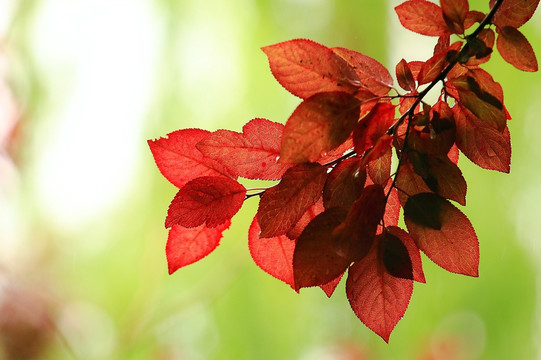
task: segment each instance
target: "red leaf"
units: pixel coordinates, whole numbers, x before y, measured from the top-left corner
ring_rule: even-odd
[[[375,146],[380,138],[385,135],[390,126],[394,123],[396,106],[389,103],[378,103],[366,116],[359,121],[353,132],[353,141],[357,154],[362,154],[371,147]]]
[[[152,152],[157,166],[164,177],[174,185],[180,188],[192,179],[203,176],[212,176],[229,175],[225,167],[216,161],[206,157],[195,147],[197,143],[210,135],[209,131],[198,129],[183,129],[168,134],[167,137],[154,140],[148,140],[149,146]]]
[[[190,228],[198,226],[204,223],[211,229],[229,220],[235,215],[242,205],[244,201],[246,193],[246,188],[231,178],[206,176],[207,177],[199,177],[189,182],[180,189],[174,198],[169,208],[165,224],[167,229],[174,225],[179,225]]]
[[[403,230],[395,226],[393,226],[386,228],[387,232],[399,238],[407,249],[412,265],[413,276],[413,280],[419,282],[425,283],[426,281],[422,267],[422,262],[419,249],[409,234]]]
[[[487,15],[483,13],[478,11],[469,11],[466,16],[465,21],[465,29],[467,29],[474,25],[476,23],[481,23],[485,17]]]
[[[208,228],[205,224],[192,228],[185,228],[179,225],[174,225],[169,232],[166,248],[166,253],[168,264],[169,274],[173,273],[180,268],[198,261],[208,255],[218,246],[223,232],[230,227],[230,221],[226,221],[225,223],[215,228]]]
[[[360,86],[367,89],[376,95],[382,96],[387,94],[393,85],[393,80],[387,69],[380,63],[376,60],[370,57],[355,51],[344,48],[336,47],[331,50],[345,60],[348,64],[352,66],[360,81]]]
[[[332,234],[336,227],[340,225],[346,216],[346,211],[340,208],[336,207],[327,210],[314,218],[304,230],[298,239],[293,258],[293,265],[296,291],[303,287],[317,286],[326,284],[338,277],[347,269],[351,261],[338,254],[336,251],[332,237]]]
[[[412,72],[409,67],[407,62],[403,58],[396,66],[395,70],[398,83],[404,90],[409,91],[415,91],[416,87],[415,81]]]
[[[378,251],[378,246],[373,246],[370,252],[361,260],[352,265],[349,269],[346,285],[346,291],[349,302],[353,310],[360,320],[369,328],[381,337],[388,343],[390,335],[397,323],[403,316],[408,306],[413,290],[413,281],[392,276],[386,271]]]
[[[284,235],[268,238],[260,238],[260,227],[255,216],[249,229],[248,238],[248,242],[250,253],[255,263],[265,272],[289,285],[294,289],[293,264],[293,255],[295,248],[295,241]]]
[[[450,35],[446,35],[444,36],[440,36],[436,45],[435,46],[433,54],[435,55],[439,53],[447,50],[450,45]]]
[[[419,194],[415,196],[430,195],[433,196],[424,196],[416,203],[420,209],[424,209],[424,213],[414,214],[405,210],[405,221],[410,234],[419,248],[433,261],[438,265],[451,272],[477,277],[479,262],[479,247],[478,240],[473,227],[467,217],[458,209],[449,202],[432,194]],[[433,220],[437,220],[440,224],[430,224]],[[406,205],[407,210],[408,204],[413,198],[412,196]]]
[[[323,204],[323,200],[320,198],[317,202],[306,211],[292,229],[287,232],[286,236],[291,239],[297,239],[305,228],[314,218],[325,210],[325,208]]]
[[[467,184],[458,166],[446,157],[429,157],[430,174],[437,180],[438,189],[437,193],[441,196],[448,199],[453,200],[464,206],[466,203]]]
[[[401,205],[399,199],[398,191],[394,188],[393,188],[387,201],[385,212],[383,219],[386,226],[397,226],[399,221],[400,215]],[[386,188],[386,193],[388,190]]]
[[[293,94],[304,99],[308,98],[314,94],[324,92],[343,91],[354,94],[360,85],[359,79],[351,66],[343,59],[328,48],[311,40],[301,39],[296,39],[261,48],[269,58],[271,71],[280,84]]]
[[[538,70],[538,65],[535,53],[531,45],[524,35],[518,30],[512,27],[507,26],[499,30],[499,35],[497,39],[497,47],[503,59],[520,70],[534,72]]]
[[[315,162],[326,152],[335,148],[348,139],[359,118],[360,112],[360,103],[354,96],[341,92],[328,92],[317,94],[303,101],[292,114],[286,123],[281,142],[280,162],[290,163]]]
[[[478,58],[477,56],[473,56],[467,61],[466,66],[471,67],[480,65],[489,61],[491,57],[492,51],[495,41],[495,35],[493,29],[483,29],[476,38],[483,43],[485,48],[487,49],[488,55]]]
[[[457,34],[464,34],[464,24],[469,8],[468,0],[440,0],[444,20],[448,26],[451,32]]]
[[[276,180],[281,178],[290,165],[277,162],[279,156],[281,139],[284,125],[260,118],[249,121],[243,128],[243,133],[239,133],[226,130],[219,130],[214,132],[197,144],[197,148],[206,156],[216,160],[226,167],[229,172],[236,175],[251,179]]]
[[[369,185],[364,189],[360,198],[356,201],[348,212],[346,220],[335,229],[333,233],[334,250],[341,256],[351,261],[357,261],[366,255],[371,247],[375,237],[378,226],[383,217],[386,203],[385,193],[380,185]]]
[[[458,106],[454,106],[453,111],[455,115],[456,127],[456,142],[459,149],[473,162],[479,166],[486,169],[500,171],[508,173],[510,170],[511,150],[510,135],[507,127],[503,133],[487,125],[485,121],[479,119],[474,115],[465,109]]]
[[[448,63],[447,59],[447,55],[452,51],[456,51],[460,50],[461,42],[456,42],[444,51],[436,54],[424,63],[423,64],[417,78],[418,84],[420,85],[432,82],[439,76]]]
[[[498,27],[501,28],[508,26],[518,28],[528,21],[533,15],[539,3],[539,0],[504,0],[502,4],[495,14],[492,22]],[[494,6],[496,0],[490,0],[490,7]]]
[[[354,202],[359,198],[363,190],[366,179],[366,172],[362,164],[362,159],[357,157],[353,157],[342,161],[332,169],[327,178],[323,192],[323,201],[326,208],[338,206],[349,209]]]
[[[431,2],[424,0],[409,0],[394,8],[401,23],[405,28],[423,35],[432,36],[443,36],[449,33],[447,26],[443,18],[442,9],[437,5]]]
[[[318,199],[321,195],[327,175],[326,168],[316,163],[303,163],[295,166],[287,170],[279,184],[265,191],[260,200],[257,216],[262,230],[261,237],[272,237],[286,234],[290,230],[291,230],[303,215]]]
[[[431,191],[427,185],[420,176],[415,173],[409,161],[404,161],[400,167],[397,177],[396,184],[399,190],[398,195],[401,203],[404,204],[406,203],[408,196],[412,196],[419,193],[429,192]]]
[[[389,181],[390,177],[392,161],[392,148],[388,147],[386,151],[383,155],[372,161],[368,162],[367,167],[367,173],[374,184],[379,184],[383,186]]]
[[[329,298],[331,297],[339,283],[342,278],[344,273],[338,276],[338,277],[326,284],[322,285],[320,285],[320,287],[325,293]]]

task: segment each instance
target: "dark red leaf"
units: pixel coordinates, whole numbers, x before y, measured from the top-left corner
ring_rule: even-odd
[[[483,29],[477,37],[478,43],[476,44],[481,45],[479,50],[478,48],[476,56],[473,56],[467,61],[466,66],[471,67],[480,65],[489,61],[490,60],[495,41],[495,35],[493,29]]]
[[[351,261],[357,261],[366,255],[371,247],[375,237],[377,228],[383,217],[385,209],[386,201],[384,190],[380,185],[369,185],[363,191],[361,196],[353,205],[350,210],[344,223],[337,227],[333,233],[334,250],[341,256]]]
[[[295,248],[295,241],[284,235],[268,238],[260,238],[260,232],[261,230],[257,221],[257,217],[254,218],[249,229],[248,238],[248,242],[250,253],[255,263],[265,272],[289,285],[294,289],[293,264],[293,255]]]
[[[404,161],[400,167],[397,177],[396,184],[399,190],[398,195],[401,203],[405,205],[408,197],[419,193],[429,192],[431,191],[427,185],[420,176],[415,173],[409,161]]]
[[[357,123],[360,113],[360,102],[353,96],[343,92],[327,92],[317,94],[303,101],[292,114],[286,123],[281,142],[280,162],[293,163],[312,162],[316,161],[328,151],[334,149],[347,140]]]
[[[291,230],[307,210],[320,198],[327,175],[326,168],[316,163],[303,163],[295,166],[287,170],[279,184],[265,191],[260,200],[257,216],[262,230],[261,237],[272,237],[286,234],[287,232]]]
[[[229,174],[224,166],[212,159],[206,157],[196,148],[196,144],[210,135],[209,131],[198,129],[183,129],[168,134],[167,137],[154,140],[148,140],[149,146],[153,154],[156,164],[162,175],[174,185],[180,188],[192,179],[203,176],[228,176]]]
[[[429,157],[429,173],[436,179],[438,188],[437,193],[441,196],[447,199],[453,200],[462,205],[466,205],[466,200],[467,184],[458,166],[446,157]]]
[[[271,71],[280,84],[293,94],[304,99],[308,98],[317,93],[325,92],[342,91],[350,93],[355,93],[360,84],[358,77],[351,66],[343,59],[327,47],[313,41],[305,39],[296,39],[261,48],[269,58]]]
[[[430,36],[442,36],[447,35],[449,31],[443,17],[441,8],[437,5],[431,2],[424,0],[409,0],[396,7],[395,10],[402,25],[406,28],[420,34]]]
[[[320,285],[320,287],[325,293],[329,298],[331,297],[343,276],[344,273],[343,273],[340,275],[335,279],[326,284],[322,285]]]
[[[355,51],[344,48],[336,47],[331,50],[342,58],[352,66],[360,81],[360,86],[365,88],[374,94],[382,96],[387,94],[393,85],[393,80],[387,69],[380,63],[376,60],[370,57]]]
[[[436,54],[424,63],[423,64],[418,75],[417,80],[419,85],[426,84],[431,82],[435,80],[441,73],[448,63],[447,58],[449,52],[454,51],[458,52],[460,50],[461,44],[460,42],[456,42],[444,51]]]
[[[323,192],[323,201],[326,208],[338,206],[349,209],[354,202],[360,197],[364,187],[366,179],[366,172],[362,164],[362,159],[357,157],[353,157],[348,159],[344,160],[333,168],[328,177]]]
[[[492,22],[498,27],[501,28],[508,26],[518,28],[528,21],[533,15],[539,3],[539,0],[504,0],[502,4],[495,14]],[[490,7],[494,6],[496,0],[490,0]]]
[[[518,30],[507,25],[506,27],[499,29],[499,35],[497,39],[497,47],[503,59],[520,70],[534,72],[538,70],[538,65],[535,53],[531,45],[524,35]]]
[[[403,316],[408,306],[413,290],[413,281],[395,277],[387,272],[384,265],[378,255],[378,246],[373,246],[371,251],[361,260],[352,265],[349,269],[346,285],[346,291],[349,302],[354,312],[365,325],[388,342],[390,335],[397,323]]]
[[[216,160],[226,167],[229,172],[243,177],[252,179],[275,180],[280,179],[285,171],[291,166],[287,164],[277,162],[280,153],[280,146],[284,125],[267,120],[258,118],[250,121],[243,128],[243,133],[239,133],[226,130],[219,130],[214,132],[197,144],[197,148],[206,156]]]
[[[463,34],[465,29],[464,24],[469,8],[468,0],[440,0],[444,20],[449,28],[450,32],[457,34]]]
[[[326,284],[338,277],[345,271],[351,262],[351,260],[345,258],[336,252],[332,238],[332,234],[336,227],[340,225],[347,215],[346,211],[340,208],[336,207],[327,210],[314,218],[307,226],[298,239],[293,258],[293,265],[296,291],[303,287],[317,286]]]
[[[287,232],[286,236],[291,239],[297,239],[305,228],[314,218],[325,210],[322,198],[320,198],[316,203],[307,210],[305,212],[299,220],[292,229]]]
[[[478,11],[469,11],[466,16],[464,25],[465,29],[467,29],[474,25],[476,23],[481,23],[485,17],[487,15],[483,13]]]
[[[486,169],[500,171],[508,173],[510,170],[511,150],[510,135],[507,127],[503,133],[495,129],[482,120],[478,118],[467,110],[455,105],[453,111],[455,115],[456,123],[456,142],[459,149],[473,162],[479,166]]]
[[[168,212],[165,224],[167,229],[174,225],[179,225],[190,228],[198,226],[204,223],[211,229],[231,219],[237,212],[243,204],[246,193],[245,187],[233,179],[222,177],[207,176],[205,177],[199,177],[189,182],[180,189],[171,203]]]
[[[451,272],[477,277],[478,275],[479,257],[479,247],[478,240],[472,225],[466,216],[458,209],[445,199],[434,200],[437,206],[431,206],[435,209],[429,209],[425,207],[424,213],[437,211],[440,228],[438,229],[426,226],[420,219],[414,219],[405,214],[405,221],[410,234],[418,246],[430,259],[443,268]],[[429,205],[426,200],[422,204]]]
[[[413,280],[419,282],[425,283],[426,281],[422,267],[422,262],[419,249],[409,234],[403,230],[395,226],[392,226],[385,229],[390,234],[400,239],[400,240],[407,249],[412,266],[413,276]]]
[[[396,74],[397,80],[399,84],[404,90],[409,91],[414,91],[416,88],[416,84],[412,72],[409,67],[407,62],[403,58],[396,66]]]
[[[447,202],[445,199],[433,193],[427,193],[419,193],[408,197],[408,199],[404,207],[404,217],[417,225],[436,230],[441,230],[442,226],[442,220],[441,216],[443,204]]]
[[[399,238],[393,235],[388,232],[384,232],[379,242],[379,257],[381,258],[387,272],[393,276],[400,278],[413,280],[413,268],[411,259],[410,259],[408,250]]]
[[[212,252],[218,246],[223,232],[230,227],[230,221],[226,221],[225,223],[214,228],[208,228],[205,224],[192,228],[185,228],[179,225],[174,225],[169,232],[166,248],[166,252],[169,274],[173,273],[180,268],[193,263],[203,258]]]

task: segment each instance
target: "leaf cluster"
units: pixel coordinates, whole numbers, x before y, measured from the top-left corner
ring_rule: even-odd
[[[203,258],[217,247],[222,235],[245,200],[260,196],[259,206],[248,232],[250,254],[259,267],[298,291],[305,287],[319,286],[330,297],[342,277],[346,277],[346,293],[352,309],[362,322],[386,341],[405,312],[412,294],[414,281],[425,282],[420,252],[447,271],[478,277],[479,243],[472,224],[454,203],[466,205],[466,182],[457,164],[460,152],[481,168],[505,172],[510,170],[511,143],[507,123],[510,117],[505,107],[502,88],[481,65],[489,61],[495,46],[505,60],[520,70],[536,71],[538,66],[532,47],[519,29],[533,14],[540,0],[491,0],[489,13],[470,10],[468,0],[441,0],[440,5],[424,0],[409,0],[395,8],[401,24],[409,30],[438,39],[432,57],[424,61],[400,61],[395,69],[398,90],[388,70],[376,60],[356,51],[338,47],[330,48],[310,40],[296,39],[264,47],[273,75],[284,88],[302,100],[284,125],[260,117],[249,121],[240,132],[225,130],[210,132],[199,129],[184,129],[148,142],[159,170],[179,190],[170,205],[164,225],[170,229],[166,250],[170,273]],[[277,184],[265,189],[247,189],[237,181],[239,177],[249,179],[275,180]],[[438,84],[442,86],[434,104],[425,103],[424,96]],[[397,227],[402,212],[407,229]],[[392,164],[393,154],[396,159],[394,170]]]

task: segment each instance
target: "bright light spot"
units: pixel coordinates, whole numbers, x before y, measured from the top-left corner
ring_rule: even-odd
[[[36,132],[39,136],[35,142],[35,155],[36,159],[34,178],[36,182],[38,204],[54,223],[68,227],[76,227],[118,200],[134,182],[133,176],[140,139],[141,128],[152,92],[153,68],[159,44],[153,12],[148,1],[142,0],[50,0],[43,3],[34,30],[34,50],[46,81],[47,97],[50,101],[50,111],[36,123],[43,124]]]

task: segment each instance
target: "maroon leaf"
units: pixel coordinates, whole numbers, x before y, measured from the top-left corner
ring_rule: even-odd
[[[225,223],[214,228],[208,228],[205,224],[192,228],[185,228],[179,225],[174,225],[169,232],[166,248],[166,252],[169,274],[173,273],[180,268],[198,261],[208,255],[218,246],[223,232],[230,227],[230,221],[226,221]]]
[[[448,25],[449,29],[452,33],[459,34],[464,34],[464,24],[469,8],[468,0],[440,0],[444,21]]]
[[[347,269],[351,261],[338,254],[335,250],[334,244],[331,236],[336,227],[340,225],[346,216],[346,211],[340,208],[336,207],[327,210],[314,218],[304,230],[298,239],[293,258],[293,265],[296,291],[303,287],[317,286],[326,284],[338,277]]]
[[[359,198],[363,190],[366,179],[366,172],[362,164],[362,158],[354,157],[345,160],[338,164],[329,174],[323,192],[323,201],[326,208],[338,206],[349,209],[354,202]]]
[[[299,220],[292,229],[287,232],[286,236],[291,239],[297,239],[305,228],[314,218],[325,210],[322,198],[320,198],[316,203],[307,210],[305,212]]]
[[[303,163],[295,166],[287,170],[279,184],[265,191],[260,200],[257,216],[262,230],[261,237],[272,237],[286,234],[287,232],[291,230],[303,215],[307,209],[311,207],[318,199],[321,195],[327,175],[326,168],[316,163]]]
[[[330,49],[313,41],[305,39],[296,39],[261,48],[269,58],[271,71],[280,84],[294,95],[306,99],[317,93],[326,92],[342,91],[350,93],[355,93],[360,84],[359,78],[348,63]]]
[[[438,265],[451,272],[477,277],[479,262],[479,244],[473,227],[465,215],[448,201],[433,194],[418,194],[408,200],[406,210],[411,199],[415,198],[415,212],[405,210],[405,221],[410,234],[419,248],[433,261]]]
[[[375,146],[381,138],[381,137],[385,135],[390,126],[394,123],[395,117],[395,106],[389,103],[378,103],[368,114],[359,121],[353,132],[353,141],[357,154],[362,154],[370,148]]]
[[[197,148],[206,156],[216,160],[226,167],[229,173],[251,179],[276,180],[281,178],[283,174],[291,165],[282,163],[277,161],[280,154],[280,147],[282,134],[284,125],[264,119],[254,119],[243,126],[243,133],[239,133],[226,130],[219,130],[214,132],[197,144]]]
[[[373,246],[371,251],[361,260],[352,265],[349,269],[346,285],[346,291],[349,302],[353,310],[360,320],[369,328],[381,337],[388,343],[390,335],[397,323],[403,316],[408,306],[413,290],[413,281],[395,277],[387,272],[381,259],[378,255],[378,246]]]
[[[181,225],[188,228],[198,226],[204,223],[211,229],[229,220],[235,215],[242,205],[246,194],[246,188],[233,179],[222,177],[206,177],[200,177],[190,181],[178,191],[169,208],[165,224],[166,228],[176,225]]]
[[[406,28],[420,34],[430,36],[442,36],[447,35],[449,31],[443,17],[441,8],[437,5],[431,2],[424,0],[409,0],[396,7],[395,10],[402,25]]]
[[[192,179],[203,176],[212,176],[229,175],[225,167],[216,161],[206,157],[195,147],[197,143],[210,135],[209,131],[198,129],[183,129],[168,134],[167,137],[154,140],[148,140],[149,146],[152,152],[157,166],[164,177],[174,185],[180,188]]]
[[[386,232],[400,239],[400,240],[407,249],[412,266],[413,278],[414,281],[425,283],[426,282],[424,274],[422,267],[422,262],[419,249],[409,234],[403,230],[395,226],[390,227],[386,228]]]
[[[411,70],[410,69],[407,62],[403,58],[396,66],[396,74],[397,80],[399,84],[404,90],[409,91],[414,91],[416,88],[415,80]]]
[[[359,118],[360,112],[360,102],[353,96],[343,92],[327,92],[317,94],[303,101],[292,114],[286,123],[281,144],[280,162],[290,163],[315,162],[328,151],[334,149],[348,139]]]
[[[524,35],[518,30],[509,26],[499,29],[499,35],[497,39],[497,47],[503,59],[520,70],[534,72],[538,70],[538,65],[535,53],[531,45]]]

